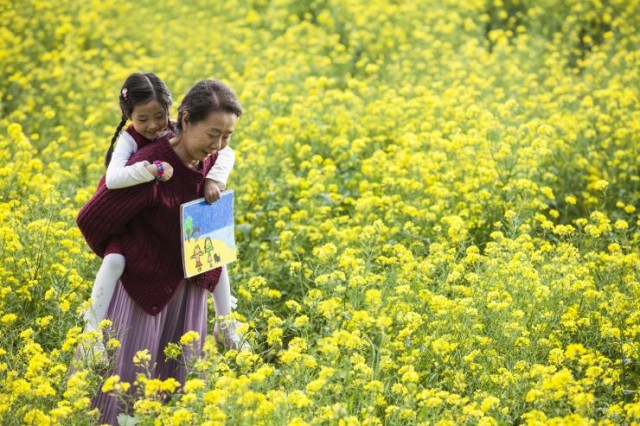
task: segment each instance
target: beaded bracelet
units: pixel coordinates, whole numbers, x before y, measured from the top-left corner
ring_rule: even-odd
[[[155,179],[160,182],[162,181],[162,177],[164,176],[164,167],[161,161],[157,160],[152,163],[157,167],[157,175]]]

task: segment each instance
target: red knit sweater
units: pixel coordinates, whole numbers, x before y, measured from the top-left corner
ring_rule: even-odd
[[[79,212],[77,223],[90,248],[102,258],[108,243],[113,236],[118,235],[126,264],[121,280],[125,289],[135,302],[151,315],[159,313],[171,299],[184,280],[184,274],[181,259],[180,205],[202,196],[205,177],[217,158],[215,154],[206,159],[199,170],[190,169],[180,159],[170,145],[166,136],[138,150],[129,160],[129,164],[146,160],[152,162],[156,160],[166,161],[174,167],[174,174],[169,181],[161,183],[151,182],[117,190],[107,190],[102,178],[93,197]],[[220,275],[220,268],[186,280],[213,291]]]
[[[153,142],[153,140],[148,139],[140,134],[136,131],[134,126],[130,125],[125,131],[133,138],[137,145],[138,150]],[[174,134],[170,129],[165,136],[170,139]]]
[[[133,138],[137,146],[137,151],[149,144],[153,142],[140,134],[136,131],[134,126],[130,125],[125,131],[127,133]],[[115,253],[122,254],[121,242],[117,236],[113,236],[108,243],[106,247],[102,257],[106,256],[108,254]],[[167,130],[166,138],[170,138],[174,136],[174,134],[171,130]]]

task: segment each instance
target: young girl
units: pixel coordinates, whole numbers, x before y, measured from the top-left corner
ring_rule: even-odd
[[[168,115],[172,100],[170,92],[162,80],[153,73],[134,73],[127,78],[120,92],[119,101],[122,117],[114,135],[105,158],[107,168],[105,183],[108,189],[125,188],[155,180],[159,182],[165,182],[172,178],[173,168],[169,163],[160,161],[142,161],[127,166],[130,157],[140,149],[161,137],[174,135]],[[118,237],[114,237],[109,244],[101,266],[96,277],[91,297],[93,303],[85,316],[86,326],[85,331],[95,330],[105,317],[117,283],[125,270],[125,259],[120,248]],[[234,164],[235,155],[228,145],[230,138],[222,138],[222,145],[214,165],[206,177],[204,188],[204,196],[210,204],[220,198],[220,192],[225,189],[228,176]],[[216,317],[227,317],[236,305],[236,299],[231,296],[227,269],[223,267],[219,282],[213,293]],[[249,349],[249,345],[238,336],[235,330],[237,324],[233,320],[215,324],[214,335],[217,341],[228,349]],[[128,120],[132,123],[126,130],[122,130]],[[104,349],[99,342],[98,352],[104,353]]]

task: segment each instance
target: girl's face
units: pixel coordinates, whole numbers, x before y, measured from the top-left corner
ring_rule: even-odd
[[[141,135],[150,140],[154,140],[158,138],[162,132],[166,129],[168,122],[167,112],[163,106],[156,100],[152,100],[141,104],[136,104],[130,118],[135,129]]]
[[[201,161],[213,153],[227,146],[235,127],[238,118],[234,113],[220,112],[211,113],[205,120],[194,123],[189,123],[187,112],[183,120],[183,134],[182,138],[184,145],[184,150],[188,157],[187,161],[192,162]]]

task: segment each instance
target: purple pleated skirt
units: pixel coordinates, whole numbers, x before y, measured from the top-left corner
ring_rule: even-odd
[[[189,331],[197,331],[200,336],[199,346],[196,345],[196,353],[184,354],[188,356],[199,356],[207,331],[207,290],[184,282],[169,303],[161,312],[154,316],[148,314],[133,301],[120,282],[118,282],[107,313],[107,319],[112,321],[112,336],[120,340],[120,347],[116,352],[114,369],[110,375],[119,375],[122,382],[129,382],[132,386],[130,393],[136,391],[133,386],[137,374],[145,371],[139,367],[134,365],[133,358],[139,350],[147,349],[151,356],[151,373],[154,378],[165,379],[172,376],[183,384],[185,380],[187,371],[183,363],[172,360],[165,360],[164,349],[169,342],[178,343],[183,334]],[[126,410],[115,395],[102,393],[99,388],[92,402],[92,408],[100,408],[102,423],[117,425],[117,416]]]

